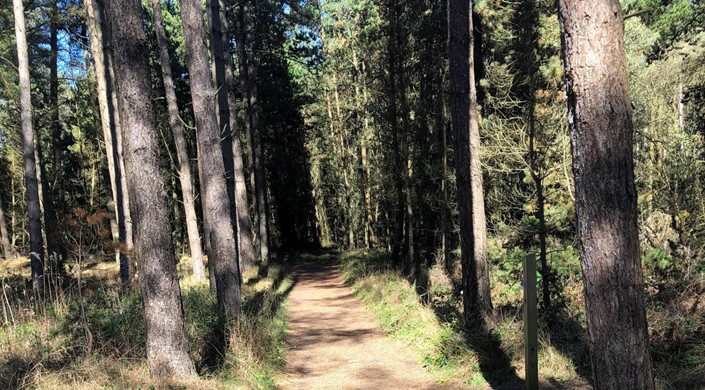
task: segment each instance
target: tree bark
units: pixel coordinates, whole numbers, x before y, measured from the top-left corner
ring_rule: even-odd
[[[208,63],[208,53],[204,41],[205,33],[202,21],[202,9],[198,0],[181,0],[181,14],[187,53],[191,92],[197,131],[197,141],[202,175],[200,181],[202,202],[205,216],[207,240],[210,240],[209,262],[213,264],[220,312],[228,320],[234,319],[239,311],[240,299],[240,278],[237,263],[237,249],[231,216],[220,137],[217,121],[215,95]]]
[[[632,106],[628,94],[628,81],[624,49],[624,29],[620,3],[616,0],[593,0],[577,1],[559,0],[559,15],[566,80],[569,125],[573,157],[578,239],[580,244],[592,369],[595,389],[655,389],[649,352],[637,223],[637,197],[634,179]]]
[[[6,223],[5,216],[1,201],[0,202],[0,244],[2,244],[3,249],[3,253],[6,260],[13,258],[13,249],[11,245],[10,240],[9,234]]]
[[[252,224],[249,213],[249,205],[247,197],[246,183],[240,131],[237,120],[237,114],[236,99],[232,89],[234,81],[232,55],[230,43],[230,33],[231,29],[225,14],[227,3],[223,0],[219,0],[218,16],[220,20],[219,27],[224,30],[222,35],[223,41],[225,84],[227,88],[227,101],[229,108],[229,124],[232,134],[232,149],[234,166],[235,194],[235,201],[239,255],[242,273],[255,267],[256,258],[252,238]]]
[[[253,207],[253,223],[257,232],[259,224],[259,214],[256,190],[256,185],[254,163],[254,150],[252,142],[252,108],[250,105],[250,94],[247,67],[246,38],[245,28],[243,18],[245,2],[242,2],[238,8],[236,16],[236,51],[239,68],[239,76],[241,87],[244,111],[244,127],[246,143],[249,172],[249,176],[251,191],[251,203]]]
[[[148,45],[142,21],[144,16],[140,2],[136,0],[108,0],[106,4],[106,20],[110,21],[110,37],[115,61],[114,66],[119,106],[123,128],[122,136],[125,149],[125,164],[130,173],[127,181],[136,231],[135,254],[139,264],[140,282],[147,333],[147,357],[150,374],[155,377],[194,377],[196,373],[194,364],[190,357],[188,343],[184,329],[180,289],[176,272],[176,261],[170,230],[164,179],[160,169],[159,149],[148,58]]]
[[[33,128],[33,121],[28,53],[24,12],[22,0],[13,0],[13,10],[15,22],[15,30],[18,60],[21,123],[25,185],[25,195],[28,213],[28,223],[32,285],[35,292],[40,292],[43,284],[42,278],[44,271],[41,213],[39,198],[39,184],[35,154],[35,134]]]
[[[448,0],[448,20],[451,110],[452,121],[455,137],[455,155],[458,205],[460,214],[461,258],[463,282],[463,300],[465,325],[471,329],[481,327],[492,311],[486,244],[486,234],[484,204],[479,150],[480,144],[473,61],[472,2],[460,0]]]
[[[102,3],[96,0],[87,0],[85,4],[86,8],[87,21],[90,33],[91,50],[93,57],[96,76],[96,82],[101,124],[105,146],[112,198],[112,202],[107,205],[112,212],[111,219],[111,228],[113,239],[117,244],[116,249],[116,259],[120,265],[120,276],[122,284],[128,284],[131,279],[130,261],[127,254],[133,248],[131,234],[128,237],[127,218],[129,211],[129,201],[126,205],[127,193],[123,183],[123,171],[118,151],[120,119],[114,85],[114,72],[112,68],[112,56],[107,46],[108,38],[105,14]]]
[[[162,17],[161,0],[152,0],[153,16],[163,80],[168,110],[170,126],[173,134],[179,166],[179,179],[181,187],[189,244],[192,260],[193,277],[197,280],[203,280],[205,276],[205,270],[203,260],[203,253],[198,225],[195,203],[192,173],[182,124],[179,115],[179,111],[169,57],[166,34],[163,24]]]
[[[206,9],[210,42],[210,57],[212,61],[213,81],[216,93],[216,107],[218,128],[220,132],[221,142],[221,147],[224,163],[228,196],[231,205],[236,206],[235,199],[235,190],[234,163],[232,145],[232,130],[230,126],[230,113],[228,101],[228,87],[225,80],[224,35],[221,27],[219,13],[219,0],[206,0]],[[236,215],[235,211],[236,207],[230,208],[231,216],[231,220],[236,224]],[[234,231],[238,228],[232,226]]]
[[[255,63],[254,42],[254,25],[250,9],[251,3],[246,0],[241,3],[239,10],[240,37],[238,47],[238,52],[240,67],[241,82],[245,107],[246,122],[245,127],[249,142],[248,149],[251,166],[251,184],[255,206],[255,225],[259,242],[261,269],[266,270],[269,264],[268,205],[261,134],[261,130],[259,127],[258,110],[257,68]]]

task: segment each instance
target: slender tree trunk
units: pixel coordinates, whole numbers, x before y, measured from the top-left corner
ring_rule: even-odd
[[[51,7],[50,26],[50,91],[49,96],[51,111],[51,138],[53,165],[55,175],[61,173],[61,162],[58,142],[61,138],[61,130],[59,101],[58,53],[59,49],[58,38],[58,22],[59,13],[57,4],[53,3]],[[61,191],[53,192],[50,183],[56,188],[57,182],[57,177],[53,177],[50,181],[46,169],[45,160],[42,156],[40,160],[41,176],[45,193],[43,198],[44,208],[44,218],[47,241],[46,253],[50,260],[56,261],[53,265],[57,267],[56,271],[61,272],[66,255],[63,248],[56,210],[56,205],[55,201],[61,198]],[[37,140],[39,154],[41,155],[41,146],[39,136]]]
[[[448,253],[449,215],[450,205],[448,194],[448,146],[447,135],[448,129],[444,115],[447,110],[446,102],[443,96],[445,95],[441,93],[441,103],[438,115],[438,125],[441,130],[441,183],[442,201],[441,224],[441,251],[442,263],[449,277],[453,280],[454,272],[451,257]]]
[[[402,252],[404,236],[404,220],[405,212],[404,181],[405,171],[400,143],[399,117],[397,104],[398,94],[398,81],[397,66],[399,49],[396,45],[399,26],[399,18],[398,1],[394,0],[391,11],[393,20],[390,24],[390,31],[388,44],[389,86],[389,121],[391,125],[392,141],[394,188],[396,197],[394,208],[394,226],[391,239],[392,255],[393,261],[399,266],[403,265]]]
[[[133,266],[131,256],[134,247],[133,232],[133,225],[129,193],[128,189],[127,174],[123,148],[123,127],[117,124],[114,128],[113,140],[116,146],[117,167],[116,171],[119,181],[118,186],[120,199],[118,203],[118,212],[121,217],[118,223],[121,242],[124,243],[121,254],[120,271],[121,280],[123,284],[129,284],[134,274]],[[109,51],[110,69],[113,69],[112,51]],[[118,107],[116,92],[117,88],[113,88],[113,94],[116,95],[115,103],[115,107]],[[110,80],[115,80],[114,71],[110,71],[114,73],[111,75]]]
[[[566,79],[569,127],[573,153],[573,167],[576,198],[577,230],[580,247],[592,368],[595,389],[654,389],[643,293],[644,286],[640,257],[637,221],[637,195],[634,181],[632,108],[628,93],[628,81],[624,48],[624,28],[620,3],[616,0],[593,0],[577,1],[559,0],[559,14]]]
[[[211,73],[208,64],[208,52],[203,40],[205,33],[202,21],[202,9],[198,0],[181,0],[181,14],[188,59],[188,65],[194,114],[196,123],[198,148],[201,167],[201,193],[206,225],[205,232],[210,243],[209,262],[213,265],[220,311],[227,321],[235,318],[240,307],[240,279],[238,267],[237,249],[231,216],[219,130],[217,123],[215,93],[212,83]]]
[[[30,259],[33,290],[38,293],[43,286],[42,278],[44,273],[41,214],[39,198],[39,185],[35,152],[35,134],[33,128],[33,121],[28,53],[25,25],[24,10],[22,0],[13,0],[13,10],[15,22],[15,30],[18,60],[21,121],[26,199],[28,214],[28,221],[30,248]]]
[[[263,270],[266,270],[269,264],[269,209],[265,173],[265,164],[262,140],[262,130],[259,124],[259,109],[257,79],[257,66],[255,61],[254,38],[255,34],[250,5],[245,8],[243,16],[246,28],[247,56],[247,67],[249,90],[250,105],[251,110],[250,114],[253,133],[254,160],[256,173],[257,199],[259,213],[258,224],[258,234],[260,242],[260,257]]]
[[[114,241],[118,243],[116,250],[116,259],[120,265],[120,276],[122,284],[129,284],[131,277],[130,260],[127,254],[132,248],[132,242],[131,233],[128,237],[127,218],[129,211],[129,199],[126,205],[127,193],[123,183],[123,171],[118,151],[120,119],[114,85],[114,72],[112,68],[112,57],[111,50],[106,46],[109,39],[103,6],[101,2],[96,0],[87,0],[85,4],[86,8],[87,21],[90,33],[91,50],[94,60],[96,79],[97,94],[108,168],[112,195],[112,202],[108,202],[108,207],[111,212],[111,229]]]
[[[219,14],[219,0],[206,0],[206,9],[210,42],[210,52],[213,66],[212,71],[213,81],[216,92],[216,103],[217,117],[221,140],[221,146],[226,176],[227,190],[230,203],[233,207],[230,208],[231,216],[231,220],[236,224],[237,219],[236,214],[234,164],[232,144],[232,138],[233,130],[230,125],[230,111],[228,101],[228,91],[229,87],[226,83],[225,68],[224,45],[224,36],[221,25]],[[237,229],[235,224],[233,229]]]
[[[250,220],[248,199],[247,198],[246,183],[240,132],[237,120],[237,113],[236,100],[233,90],[234,75],[229,31],[231,31],[225,12],[228,4],[223,0],[219,0],[218,16],[220,20],[219,27],[226,30],[223,33],[223,41],[225,84],[227,88],[227,100],[229,108],[229,125],[232,132],[232,149],[234,166],[235,194],[235,201],[239,255],[242,273],[255,267],[256,258],[252,238],[252,224]]]
[[[449,0],[448,5],[451,113],[455,139],[455,155],[457,182],[457,193],[460,216],[461,258],[463,273],[463,300],[465,325],[470,328],[480,328],[491,313],[492,309],[486,248],[485,218],[482,185],[482,175],[479,158],[479,126],[474,84],[472,24],[471,13],[472,6],[471,2],[460,0]]]
[[[0,201],[0,244],[2,244],[3,249],[3,253],[6,260],[13,258],[13,249],[10,242],[10,238],[6,223],[4,211],[2,207],[2,203]]]
[[[537,198],[537,216],[539,223],[538,235],[539,237],[539,247],[540,253],[539,258],[541,266],[542,280],[542,304],[545,311],[551,306],[550,293],[550,272],[547,261],[547,234],[545,214],[545,200],[542,174],[538,165],[537,158],[536,142],[537,134],[535,112],[536,103],[535,94],[535,77],[532,73],[529,93],[530,93],[528,105],[529,115],[529,167],[530,175],[536,188]]]
[[[15,176],[11,174],[11,194],[10,217],[11,239],[11,243],[10,243],[13,248],[17,247],[18,234],[17,223],[17,207],[18,205],[16,193]],[[11,163],[12,168],[11,169],[12,172],[16,172],[14,158]]]
[[[251,105],[251,94],[248,70],[248,49],[247,34],[246,30],[251,28],[245,24],[244,15],[247,11],[247,4],[244,0],[237,9],[236,20],[236,35],[237,43],[236,50],[238,59],[240,80],[244,110],[244,125],[248,162],[251,193],[251,202],[253,209],[253,223],[255,227],[255,233],[258,234],[259,226],[259,207],[256,180],[256,174],[254,154],[253,135],[253,108]]]
[[[155,31],[157,39],[163,80],[168,109],[170,126],[172,130],[179,166],[179,177],[182,193],[189,244],[192,260],[193,275],[196,280],[203,280],[205,273],[203,254],[198,226],[195,203],[192,173],[182,124],[179,115],[179,111],[171,69],[166,36],[162,19],[161,0],[151,0],[152,5]]]
[[[176,272],[176,262],[168,218],[167,199],[164,190],[165,183],[160,169],[159,150],[148,59],[148,45],[142,22],[143,18],[141,3],[136,0],[108,0],[106,4],[106,20],[111,21],[110,29],[111,45],[114,51],[117,92],[123,128],[123,140],[125,147],[125,164],[131,174],[127,179],[136,231],[135,255],[139,262],[140,282],[145,320],[147,327],[147,357],[150,374],[155,377],[194,377],[196,373],[194,364],[190,357],[188,343],[184,329],[180,289]]]

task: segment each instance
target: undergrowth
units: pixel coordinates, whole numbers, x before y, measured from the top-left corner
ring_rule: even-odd
[[[4,279],[2,296],[4,320],[0,329],[0,388],[5,389],[102,389],[170,388],[179,389],[216,389],[235,388],[274,389],[273,378],[283,365],[284,335],[286,320],[284,301],[292,282],[288,275],[289,268],[285,261],[270,267],[267,277],[253,279],[243,286],[243,310],[238,319],[227,327],[230,340],[227,348],[223,348],[223,325],[218,318],[216,297],[205,282],[198,282],[188,277],[181,277],[182,297],[185,326],[193,357],[199,371],[199,379],[156,384],[147,371],[145,345],[146,331],[142,314],[142,300],[137,288],[125,291],[116,285],[97,280],[85,280],[79,289],[74,279],[68,279],[65,287],[57,288],[53,295],[59,297],[39,306],[26,296],[23,286],[12,281],[25,281],[19,276]]]

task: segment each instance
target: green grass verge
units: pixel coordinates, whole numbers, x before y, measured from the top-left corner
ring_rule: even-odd
[[[393,270],[389,256],[383,251],[360,250],[343,253],[340,258],[340,265],[343,278],[367,308],[374,315],[384,331],[392,337],[405,343],[414,351],[427,370],[440,382],[462,383],[466,386],[484,388],[491,385],[520,381],[523,376],[523,335],[521,317],[516,314],[501,316],[492,325],[492,330],[479,334],[469,335],[463,331],[458,320],[459,302],[447,293],[449,286],[431,286],[429,300],[438,303],[438,299],[444,299],[440,306],[423,304],[415,287]],[[540,335],[539,362],[542,368],[542,378],[566,382],[582,382],[568,353],[553,345],[552,338],[543,330]],[[435,296],[433,291],[441,291],[442,297]],[[455,314],[448,314],[449,307]],[[434,306],[443,310],[434,311]]]

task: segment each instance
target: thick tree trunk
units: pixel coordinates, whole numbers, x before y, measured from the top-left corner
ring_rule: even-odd
[[[170,230],[164,179],[161,173],[155,116],[152,101],[153,97],[147,53],[148,47],[143,25],[143,13],[140,2],[136,0],[108,0],[106,4],[106,20],[110,21],[111,46],[114,51],[116,83],[125,150],[125,164],[130,173],[127,181],[136,231],[135,256],[139,261],[140,282],[147,333],[147,357],[150,374],[156,377],[192,377],[196,375],[195,366],[191,359],[182,316],[180,289],[176,272],[176,261]]]
[[[25,195],[28,213],[28,224],[30,247],[30,256],[32,283],[34,291],[39,293],[43,284],[42,278],[44,273],[41,213],[39,198],[39,184],[35,154],[35,134],[33,128],[33,121],[28,53],[25,24],[24,11],[22,0],[13,0],[13,10],[15,22],[15,30],[18,60],[21,123],[25,184]]]
[[[487,259],[485,217],[479,149],[480,145],[478,119],[474,82],[472,25],[471,13],[472,3],[461,0],[449,0],[448,5],[451,114],[455,138],[455,155],[458,205],[460,213],[461,259],[463,274],[463,300],[465,325],[471,328],[477,328],[483,325],[486,318],[491,314],[492,308],[490,293],[488,263]]]
[[[164,86],[168,109],[170,126],[172,130],[179,166],[179,179],[181,187],[189,244],[192,259],[194,279],[199,280],[205,279],[205,270],[203,260],[203,254],[198,226],[195,204],[192,173],[183,130],[181,123],[171,68],[166,35],[162,20],[161,0],[151,0],[152,5],[155,31],[157,40]]]
[[[7,261],[15,256],[13,256],[14,251],[11,245],[10,238],[6,223],[5,216],[1,201],[0,202],[0,244],[2,245],[4,257]]]
[[[582,263],[588,332],[595,389],[654,389],[643,294],[644,285],[640,257],[637,223],[637,197],[634,179],[632,106],[628,94],[628,81],[624,49],[624,29],[620,3],[616,0],[593,0],[577,1],[559,0],[559,14],[566,79],[569,127],[572,146],[578,235]]]
[[[255,267],[256,258],[252,238],[252,224],[249,213],[249,203],[247,197],[246,182],[240,131],[237,120],[237,111],[236,100],[233,90],[234,75],[229,31],[231,31],[225,12],[228,4],[223,0],[219,0],[218,17],[220,21],[218,27],[222,30],[223,46],[225,85],[227,89],[227,101],[229,109],[229,127],[232,133],[232,150],[234,167],[235,195],[235,201],[239,256],[242,273]]]
[[[228,320],[234,319],[239,311],[240,299],[240,279],[238,267],[237,249],[231,216],[220,137],[217,121],[215,95],[208,63],[208,52],[203,40],[205,33],[202,21],[202,9],[198,0],[181,0],[181,13],[187,51],[191,92],[197,131],[197,137],[201,174],[200,180],[202,201],[205,217],[207,238],[210,242],[209,263],[213,265],[216,282],[216,288],[221,314]]]

